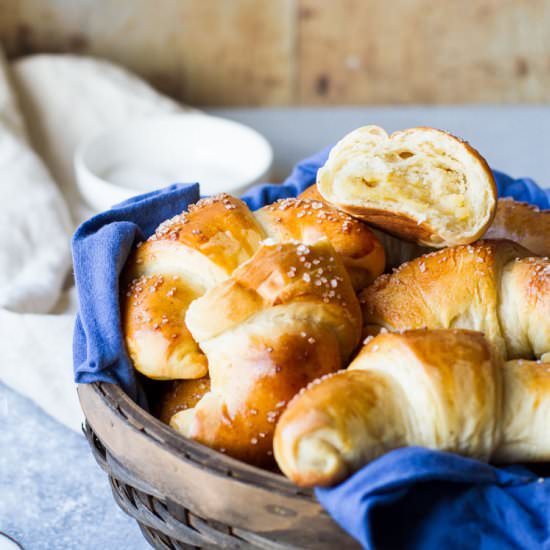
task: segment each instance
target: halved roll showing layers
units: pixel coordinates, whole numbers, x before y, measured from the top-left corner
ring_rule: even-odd
[[[430,128],[414,128],[389,135],[378,126],[366,126],[351,132],[333,148],[325,165],[318,171],[317,182],[319,191],[326,200],[339,208],[392,234],[427,246],[440,247],[471,243],[483,234],[491,222],[496,209],[496,186],[491,172],[485,160],[468,144],[442,131]]]

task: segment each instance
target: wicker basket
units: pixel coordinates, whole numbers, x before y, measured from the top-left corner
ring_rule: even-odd
[[[247,465],[183,437],[136,405],[118,386],[101,383],[78,386],[79,397],[86,419],[84,431],[97,462],[108,474],[114,497],[118,505],[137,521],[145,537],[153,547],[163,549],[204,548],[249,548],[279,550],[300,549],[338,549],[359,548],[357,542],[343,532],[322,508],[311,492],[295,486],[282,476]]]

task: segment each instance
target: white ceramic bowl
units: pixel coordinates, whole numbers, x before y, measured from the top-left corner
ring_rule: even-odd
[[[271,166],[273,155],[271,147],[265,138],[251,128],[229,120],[202,114],[191,113],[158,116],[139,119],[123,127],[103,133],[82,144],[76,151],[74,161],[78,186],[87,203],[97,211],[105,210],[127,198],[178,182],[185,183],[200,182],[202,196],[223,192],[238,195],[244,192],[249,186],[266,178]]]

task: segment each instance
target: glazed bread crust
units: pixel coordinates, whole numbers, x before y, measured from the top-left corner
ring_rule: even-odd
[[[501,402],[501,388],[499,366],[481,333],[457,330],[421,331],[381,334],[365,345],[346,371],[342,371],[314,382],[292,400],[277,425],[274,442],[275,456],[280,469],[298,485],[331,485],[344,479],[365,464],[393,449],[415,445],[457,453],[486,460],[492,455],[500,439],[499,419]]]
[[[541,357],[550,351],[550,260],[542,258],[529,258],[529,251],[511,241],[480,241],[471,245],[452,247],[417,258],[403,265],[392,273],[381,276],[360,295],[367,334],[374,334],[382,328],[395,331],[423,328],[464,328],[483,332],[499,356],[503,358],[524,358]]]
[[[383,272],[385,267],[385,258],[384,249],[379,240],[367,225],[345,213],[330,206],[324,201],[301,199],[282,199],[255,212],[256,217],[268,236],[277,242],[297,241],[308,245],[313,244],[326,237],[341,257],[350,276],[354,287],[358,291],[364,288]]]
[[[140,245],[128,259],[123,276],[127,286],[121,297],[122,324],[128,353],[135,368],[147,377],[160,380],[198,378],[205,376],[208,369],[207,360],[185,326],[185,314],[189,304],[208,289],[228,278],[236,267],[252,256],[265,234],[244,202],[227,195],[220,196],[200,201],[186,212],[162,223],[148,240]]]
[[[383,247],[370,229],[362,222],[321,202],[296,199],[284,199],[253,213],[242,200],[226,195],[220,195],[212,198],[202,200],[185,212],[160,224],[154,235],[136,249],[127,262],[123,276],[122,308],[122,320],[128,352],[136,369],[148,377],[162,380],[200,378],[208,372],[208,361],[187,329],[185,322],[185,314],[191,302],[225,280],[257,251],[264,240],[270,239],[276,242],[299,241],[310,245],[327,237],[344,262],[356,291],[365,288],[384,270],[385,260]]]
[[[325,200],[350,214],[402,239],[437,248],[473,242],[484,234],[494,217],[496,205],[496,187],[493,176],[485,160],[468,144],[445,132],[431,128],[414,128],[389,135],[378,126],[366,126],[349,133],[333,148],[325,165],[317,173],[318,190]]]
[[[200,295],[196,290],[190,287],[178,276],[144,275],[131,282],[123,302],[122,317],[127,350],[135,368],[149,378],[160,380],[170,380],[184,378],[200,378],[206,374],[208,367],[207,360],[187,329],[185,322],[185,314],[190,303]]]
[[[303,387],[316,378],[342,368],[359,342],[361,331],[361,315],[359,305],[348,275],[338,255],[326,240],[311,246],[295,243],[262,246],[253,258],[235,271],[231,278],[192,303],[186,315],[187,326],[208,358],[212,389],[191,409],[173,416],[171,425],[187,436],[250,463],[264,465],[272,463],[272,437],[275,424],[288,401]]]

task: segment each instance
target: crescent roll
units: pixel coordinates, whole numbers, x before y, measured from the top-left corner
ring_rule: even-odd
[[[447,248],[415,259],[403,265],[392,273],[381,276],[360,295],[367,334],[375,333],[383,327],[391,331],[396,331],[420,328],[462,328],[482,331],[501,358],[540,358],[550,352],[550,261],[545,258],[529,257],[530,252],[511,241],[480,241],[474,244]]]
[[[495,213],[497,190],[491,170],[478,152],[465,142],[445,132],[431,128],[413,128],[388,135],[381,127],[365,126],[352,132],[339,141],[331,151],[327,161],[317,174],[318,190],[325,200],[342,210],[400,238],[435,248],[470,243],[480,238],[489,226]]]
[[[198,378],[207,375],[208,361],[185,326],[185,315],[190,303],[211,287],[228,278],[235,269],[254,254],[265,234],[244,202],[227,195],[221,195],[200,201],[186,212],[162,223],[151,237],[135,250],[126,263],[123,279],[131,281],[121,300],[122,320],[127,350],[135,368],[144,375],[159,380]]]
[[[280,469],[296,483],[303,486],[330,485],[343,480],[364,465],[385,453],[404,446],[419,446],[502,463],[550,461],[550,432],[547,425],[550,412],[550,363],[518,360],[502,364],[481,333],[462,330],[417,330],[400,333],[384,333],[370,340],[347,369],[313,382],[289,403],[277,426],[274,439],[275,456]]]
[[[490,348],[481,333],[457,330],[421,331],[396,334],[388,333],[377,336],[364,346],[348,369],[314,382],[293,399],[283,414],[277,426],[274,441],[274,452],[279,467],[292,481],[302,486],[331,485],[344,479],[362,466],[389,451],[403,446],[419,446],[453,452],[485,460],[491,456],[499,440],[498,420],[501,401],[501,389],[497,363],[492,356]]]
[[[237,269],[229,279],[209,291],[190,305],[186,317],[187,326],[208,358],[211,388],[193,408],[174,415],[170,423],[176,430],[202,443],[253,464],[266,465],[272,462],[272,438],[275,424],[286,404],[300,389],[316,378],[343,368],[359,341],[361,334],[361,317],[359,304],[348,275],[333,247],[326,240],[310,246],[294,243],[262,246],[253,258]]]

